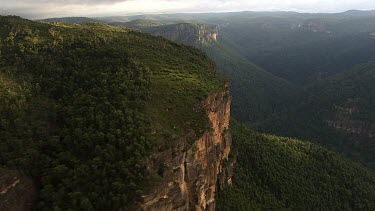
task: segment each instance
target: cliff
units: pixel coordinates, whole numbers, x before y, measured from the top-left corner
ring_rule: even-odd
[[[215,70],[215,64],[200,50],[187,45],[176,44],[165,39],[130,30],[98,23],[43,23],[26,20],[14,16],[0,17],[0,42],[1,57],[0,66],[0,122],[0,166],[9,169],[16,169],[33,179],[36,199],[35,204],[38,210],[134,210],[134,205],[146,209],[157,207],[188,209],[202,209],[213,207],[217,183],[223,183],[226,178],[219,178],[219,173],[224,172],[222,161],[227,158],[230,148],[230,134],[225,133],[229,123],[229,112],[230,96],[224,80]],[[26,184],[21,177],[15,176],[4,182],[0,170],[0,205],[15,201],[17,206],[33,195],[21,188]],[[144,197],[144,205],[139,204],[145,194],[150,195]],[[151,189],[160,184],[155,190]]]
[[[187,44],[206,43],[213,42],[217,41],[219,34],[219,27],[215,26],[210,28],[203,24],[180,23],[178,24],[163,26],[153,28],[149,33],[155,36],[161,36],[167,39],[174,41],[182,42]]]
[[[359,118],[363,112],[365,114],[368,112],[362,110],[358,104],[357,100],[352,99],[348,99],[346,102],[341,105],[333,105],[333,115],[330,119],[326,121],[329,126],[337,130],[342,131],[350,135],[355,135],[364,137],[372,139],[375,135],[375,123],[370,120],[366,120],[363,118]]]
[[[229,95],[228,84],[225,90],[211,94],[204,100],[203,104],[211,123],[211,127],[191,145],[185,141],[175,142],[170,149],[153,156],[150,165],[158,165],[163,164],[165,171],[161,172],[163,181],[147,195],[143,197],[143,201],[139,206],[139,210],[215,210],[215,194],[222,184],[231,182],[231,176],[223,167],[223,161],[228,159],[231,147],[231,135],[228,130],[230,117],[230,106],[231,98]]]

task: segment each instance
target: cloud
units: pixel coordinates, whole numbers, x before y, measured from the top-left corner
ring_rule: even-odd
[[[312,12],[339,12],[351,9],[362,9],[366,10],[375,9],[375,0],[280,0],[187,0],[95,0],[0,0],[0,14],[12,14],[30,18],[62,17],[63,16],[101,16],[126,15],[148,13],[188,12],[214,12],[237,11],[251,10],[252,11],[274,11],[278,10],[287,11]]]
[[[15,5],[23,4],[30,5],[28,4],[43,5],[49,4],[58,5],[84,5],[107,4],[111,4],[119,2],[124,2],[128,0],[20,0],[14,1],[1,0],[2,4],[8,5],[17,4]]]

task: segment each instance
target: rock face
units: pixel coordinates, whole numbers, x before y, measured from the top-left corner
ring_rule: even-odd
[[[186,44],[206,43],[209,42],[217,41],[219,33],[219,26],[215,26],[211,28],[207,28],[204,24],[197,24],[181,23],[179,24],[171,25],[159,27],[154,32],[150,33],[155,36],[161,36],[167,39],[174,41],[182,42]]]
[[[154,188],[148,195],[143,197],[143,201],[139,206],[139,210],[215,210],[215,194],[222,185],[231,183],[231,171],[224,168],[223,161],[228,159],[231,147],[231,135],[228,130],[230,117],[230,107],[231,97],[229,96],[228,85],[225,90],[209,95],[203,104],[212,125],[202,136],[196,139],[192,146],[184,142],[177,142],[169,149],[154,156],[152,160],[153,165],[157,165],[162,163],[166,170],[162,172],[163,180],[160,185]]]
[[[312,20],[308,20],[298,23],[294,23],[290,25],[290,29],[295,30],[302,30],[317,33],[324,33],[330,35],[332,34],[332,30],[331,32],[327,24],[320,20],[314,19]]]
[[[375,138],[375,122],[365,121],[357,117],[362,113],[359,105],[358,107],[356,100],[348,99],[348,101],[342,105],[334,105],[334,115],[331,119],[326,121],[329,126],[352,135],[357,135],[369,138]]]

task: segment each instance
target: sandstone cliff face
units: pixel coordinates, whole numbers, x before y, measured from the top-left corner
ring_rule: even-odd
[[[230,184],[231,178],[230,172],[223,168],[223,161],[227,160],[231,149],[231,135],[228,130],[230,117],[230,105],[231,99],[227,86],[226,90],[216,93],[212,93],[204,102],[204,107],[212,125],[205,133],[194,142],[192,146],[183,141],[177,142],[169,149],[156,155],[152,158],[153,166],[162,163],[167,166],[166,170],[162,173],[163,181],[146,196],[143,197],[143,201],[139,206],[140,210],[215,210],[215,193],[221,185]]]
[[[334,117],[326,121],[329,126],[352,135],[357,135],[369,138],[375,138],[375,123],[356,118],[357,115],[361,113],[361,110],[357,104],[355,99],[348,99],[348,101],[342,105],[334,105]]]
[[[219,34],[219,27],[217,26],[211,28],[207,28],[204,24],[192,25],[194,24],[184,23],[180,23],[182,24],[178,24],[171,26],[164,27],[151,33],[156,36],[161,36],[167,39],[174,41],[183,42],[187,44],[204,43],[208,42],[217,41],[217,38]]]

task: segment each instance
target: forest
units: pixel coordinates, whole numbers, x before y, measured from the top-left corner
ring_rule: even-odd
[[[0,179],[0,186],[18,175],[27,181],[19,190],[28,192],[32,183],[37,188],[36,210],[118,210],[123,208],[134,209],[142,198],[163,179],[164,162],[152,167],[149,160],[152,155],[170,148],[177,141],[181,141],[194,150],[193,137],[199,137],[206,131],[212,130],[207,113],[202,106],[202,101],[213,92],[222,90],[229,80],[232,99],[230,130],[233,142],[229,160],[224,162],[224,168],[233,165],[233,183],[216,192],[216,209],[221,210],[247,210],[251,209],[290,210],[375,210],[375,114],[373,109],[375,102],[375,51],[372,47],[375,43],[375,13],[349,11],[335,14],[318,14],[286,12],[257,12],[182,14],[145,15],[110,17],[67,17],[32,21],[13,16],[0,16]],[[217,39],[201,43],[197,38],[208,31],[192,30],[183,36],[176,26],[183,23],[195,30],[199,25],[208,30],[212,27],[218,28]],[[179,34],[183,39],[176,42],[148,34],[159,30],[170,35]]]
[[[195,108],[198,103],[212,91],[220,89],[225,80],[216,73],[214,63],[200,50],[132,30],[118,28],[98,23],[55,23],[51,24],[34,22],[13,16],[1,16],[0,21],[0,117],[0,164],[2,168],[20,171],[34,180],[39,191],[36,210],[110,210],[133,206],[139,197],[149,188],[160,180],[157,169],[147,168],[147,158],[154,151],[164,147],[187,131],[192,131],[199,135],[207,126],[208,120],[203,110]]]
[[[244,125],[232,120],[231,127],[233,138],[232,158],[236,164],[234,171],[233,185],[218,193],[218,210],[260,210],[264,209],[277,210],[298,210],[302,209],[323,210],[372,210],[375,206],[375,174],[363,166],[349,160],[320,146],[308,142],[290,138],[281,137],[254,132]]]
[[[359,210],[373,209],[374,193],[373,179],[375,119],[373,115],[375,70],[374,62],[374,49],[369,47],[374,45],[374,14],[369,11],[349,11],[344,13],[330,14],[308,14],[288,12],[252,12],[209,14],[198,14],[193,17],[182,14],[174,14],[159,16],[130,17],[120,26],[137,28],[145,32],[150,28],[164,28],[167,32],[171,25],[181,22],[202,23],[209,25],[216,25],[220,28],[217,42],[205,43],[187,43],[203,50],[217,63],[220,73],[228,77],[231,83],[232,105],[232,116],[246,126],[241,126],[233,120],[232,127],[234,150],[232,154],[235,165],[233,185],[218,194],[218,208],[222,210],[275,209],[318,209]],[[304,159],[295,157],[296,153],[305,155]],[[249,128],[266,134],[254,133]]]
[[[219,72],[227,77],[231,84],[232,104],[232,117],[256,131],[308,140],[343,154],[352,159],[374,169],[374,147],[375,119],[373,115],[374,96],[374,48],[368,47],[374,45],[375,15],[370,11],[348,11],[343,13],[325,14],[282,12],[249,12],[206,14],[198,14],[193,17],[182,14],[177,14],[146,16],[130,16],[122,26],[137,28],[145,32],[156,27],[168,31],[173,23],[186,22],[219,26],[218,42],[204,43],[187,43],[203,50],[217,63]],[[111,23],[111,19],[101,19]]]

